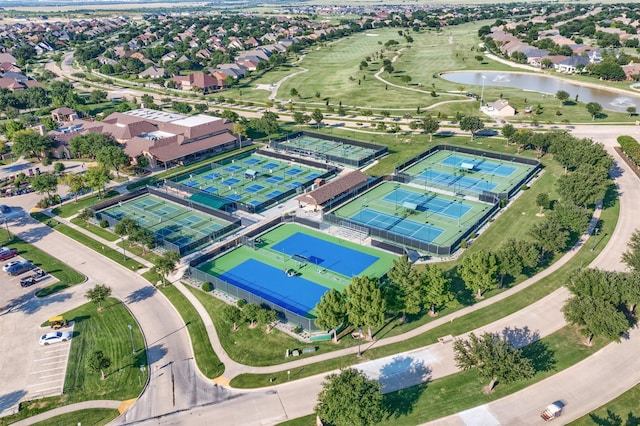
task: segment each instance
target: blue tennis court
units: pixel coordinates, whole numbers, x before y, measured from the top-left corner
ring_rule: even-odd
[[[296,255],[306,258],[309,263],[338,273],[348,277],[355,276],[360,274],[380,258],[365,253],[341,246],[337,244],[324,240],[320,239],[304,233],[298,232],[272,246],[271,248],[290,257]]]
[[[481,159],[477,160],[461,157],[455,155],[451,155],[440,162],[442,165],[460,168],[462,163],[473,164],[474,169],[488,174],[492,174],[503,177],[509,177],[518,169],[512,166],[503,164],[493,161]]]
[[[297,188],[297,187],[301,186],[301,183],[296,181],[286,185],[286,188],[289,189]]]
[[[293,168],[286,171],[285,174],[290,175],[297,175],[303,172],[302,171],[302,170],[297,168]]]
[[[275,168],[279,167],[279,164],[275,163],[269,163],[267,164],[262,166],[263,169],[268,170],[277,169]]]
[[[190,180],[183,183],[183,184],[187,186],[192,187],[196,186],[198,184],[197,181]]]
[[[221,176],[219,173],[212,172],[214,173],[210,173],[203,176],[204,179],[208,180],[212,180]]]
[[[218,188],[211,186],[207,187],[203,190],[209,193],[211,193],[218,192]]]
[[[249,159],[244,161],[245,164],[250,165],[259,164],[260,162],[260,160],[255,158],[251,158]]]
[[[230,178],[223,181],[222,184],[226,186],[230,186],[236,184],[240,182],[240,180],[236,178]]]
[[[231,173],[236,172],[242,169],[242,167],[241,166],[233,165],[231,166],[229,166],[223,169],[226,173],[227,172]]]
[[[237,201],[243,198],[243,196],[238,194],[229,194],[231,195],[226,195],[225,197],[230,199],[234,201]]]
[[[406,202],[411,203],[416,205],[418,211],[425,211],[455,219],[459,219],[473,208],[463,203],[437,197],[437,195],[421,194],[401,189],[397,189],[384,196],[383,200],[392,204],[401,205]]]
[[[270,199],[282,194],[283,192],[278,190],[274,190],[266,195],[266,197]]]
[[[368,208],[364,208],[349,218],[352,221],[385,230],[404,235],[430,243],[440,236],[445,230],[428,224],[424,224],[400,217],[391,215],[377,211]]]
[[[249,259],[217,277],[222,280],[252,293],[302,316],[306,316],[317,304],[328,289],[298,276],[290,277],[283,271],[253,259]],[[268,289],[258,283],[268,283]]]
[[[284,180],[282,177],[276,176],[272,176],[268,178],[264,181],[270,184],[275,184],[280,182]]]
[[[433,183],[448,186],[455,190],[457,188],[473,192],[480,193],[493,190],[498,184],[488,181],[460,175],[453,174],[441,171],[437,171],[430,169],[422,172],[417,177],[425,181],[427,185]]]
[[[264,187],[260,185],[255,184],[246,188],[246,191],[250,193],[254,193],[258,192],[263,189],[264,189]]]

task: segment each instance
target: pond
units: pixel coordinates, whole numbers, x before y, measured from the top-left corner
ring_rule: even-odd
[[[482,86],[484,81],[484,86],[503,87],[510,87],[554,95],[561,89],[569,93],[570,99],[574,99],[578,94],[578,101],[586,103],[591,102],[597,102],[606,110],[621,112],[626,112],[627,107],[636,107],[640,112],[640,96],[632,94],[623,94],[603,88],[595,88],[582,86],[556,77],[523,73],[497,72],[465,71],[441,73],[440,77],[448,81],[468,85]],[[490,101],[494,99],[484,99]]]

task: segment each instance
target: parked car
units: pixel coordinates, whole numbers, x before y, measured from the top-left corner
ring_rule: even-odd
[[[5,270],[8,274],[13,276],[18,275],[19,275],[32,269],[33,267],[33,263],[32,265],[30,261],[22,260],[24,261],[19,261]]]
[[[17,256],[18,252],[17,249],[13,248],[4,247],[0,247],[0,261],[2,261],[10,259],[16,256]]]
[[[59,331],[55,332],[51,332],[41,336],[39,342],[40,345],[47,345],[55,343],[64,342],[70,340],[72,336],[72,332],[64,332]]]
[[[3,270],[4,272],[8,272],[9,269],[14,267],[14,266],[19,264],[21,262],[19,261],[13,261],[8,263],[3,266]]]

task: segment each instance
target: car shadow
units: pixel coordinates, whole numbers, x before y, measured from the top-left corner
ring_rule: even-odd
[[[0,412],[1,412],[19,403],[20,401],[27,393],[25,390],[20,390],[18,391],[14,391],[0,396]]]

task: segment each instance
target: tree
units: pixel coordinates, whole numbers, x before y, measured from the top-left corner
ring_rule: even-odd
[[[110,135],[99,133],[87,133],[89,134],[75,136],[69,140],[69,148],[71,155],[78,158],[79,157],[86,156],[90,158],[95,158],[96,153],[100,151],[104,147],[115,146],[115,142]]]
[[[550,201],[549,199],[549,195],[546,193],[538,193],[536,197],[536,205],[540,207],[540,213],[541,215],[543,210],[549,208]]]
[[[54,171],[56,174],[60,174],[61,173],[65,170],[65,166],[64,163],[60,162],[56,162],[54,165]]]
[[[120,147],[112,145],[101,148],[96,154],[96,160],[104,166],[105,168],[109,169],[111,168],[115,170],[118,178],[119,178],[119,169],[124,165],[129,164],[130,158]]]
[[[345,295],[344,295],[335,289],[331,289],[323,295],[320,301],[316,306],[316,317],[315,324],[322,329],[332,330],[334,342],[338,344],[337,335],[337,329],[343,324],[347,317],[347,303]]]
[[[420,285],[421,281],[419,275],[406,255],[399,258],[394,259],[392,268],[386,274],[396,288],[396,293],[398,306],[402,311],[402,319],[406,321],[406,314],[418,314],[422,309],[422,298]]]
[[[637,112],[637,110],[635,106],[629,106],[631,107],[627,107],[626,111],[630,117],[636,114]]]
[[[371,327],[379,327],[383,325],[386,305],[377,279],[361,276],[363,277],[354,277],[351,282],[347,287],[345,291],[348,301],[347,306],[348,318],[351,324],[357,327],[367,326],[369,339],[372,340],[372,334]]]
[[[175,251],[169,250],[164,253],[156,260],[156,264],[153,268],[154,271],[162,276],[164,285],[166,286],[167,280],[168,275],[175,271],[177,264],[180,259],[180,254]]]
[[[86,184],[84,175],[80,174],[69,173],[65,175],[62,179],[62,183],[68,186],[70,190],[74,193],[74,199],[77,204],[78,200],[78,192],[85,188]]]
[[[481,298],[483,292],[495,287],[497,283],[496,274],[498,271],[498,266],[496,258],[492,253],[487,253],[483,249],[464,258],[459,271],[459,274],[468,289],[476,292],[476,297]]]
[[[192,109],[191,105],[186,102],[174,101],[172,103],[172,108],[177,112],[183,114],[189,114],[192,110]]]
[[[508,238],[496,253],[498,265],[498,271],[500,275],[500,288],[503,284],[504,276],[509,275],[514,278],[523,272],[525,267],[532,268],[538,264],[539,252],[536,246],[530,242],[522,240],[517,240],[513,238]]]
[[[627,265],[627,267],[631,270],[635,272],[640,272],[640,230],[636,229],[631,235],[630,239],[627,245],[628,250],[622,254],[621,260]]]
[[[101,193],[105,185],[111,180],[111,176],[108,170],[101,166],[95,166],[93,167],[89,167],[85,173],[85,181],[87,186],[94,190],[98,191],[100,198],[103,197]]]
[[[51,193],[56,191],[58,184],[58,179],[56,175],[50,174],[41,174],[39,175],[35,175],[31,180],[31,184],[34,190],[42,194],[46,193],[49,198],[51,197]]]
[[[454,340],[454,358],[457,366],[465,370],[477,368],[480,376],[484,379],[490,381],[485,389],[485,393],[491,393],[497,381],[509,383],[519,380],[530,378],[534,375],[535,371],[530,360],[524,357],[521,351],[517,349],[504,336],[500,337],[486,332],[479,337],[472,332],[467,340],[458,339]]]
[[[114,229],[114,233],[119,236],[128,236],[134,233],[136,229],[140,228],[137,222],[130,217],[124,217],[115,225]]]
[[[107,378],[103,370],[107,368],[111,365],[110,359],[104,355],[102,351],[95,351],[88,355],[87,361],[87,365],[92,371],[101,373],[101,379],[104,380]]]
[[[236,307],[231,305],[225,305],[222,310],[222,314],[223,320],[228,322],[232,324],[232,330],[237,332],[238,328],[237,324],[245,318],[242,311]]]
[[[324,422],[334,425],[351,425],[366,426],[379,424],[384,416],[383,399],[380,382],[368,379],[366,375],[360,371],[352,368],[346,368],[337,373],[330,374],[322,384],[323,388],[318,395],[318,403],[315,408],[316,415]]]
[[[507,143],[510,143],[512,138],[516,132],[515,128],[512,124],[508,123],[502,127],[502,135],[507,139]]]
[[[243,307],[242,311],[244,316],[250,323],[250,327],[253,327],[258,320],[259,316],[259,312],[261,309],[260,305],[253,303],[249,303]]]
[[[299,93],[297,89],[295,88],[291,88],[290,92],[290,96],[294,97],[298,97],[299,95]]]
[[[316,122],[318,129],[324,117],[320,109],[315,109],[311,114],[311,118]]]
[[[556,98],[563,104],[568,100],[570,96],[569,93],[563,90],[558,90],[556,93]]]
[[[267,306],[268,307],[261,307],[257,314],[257,322],[265,325],[265,333],[270,333],[272,324],[277,320],[277,316],[276,311],[271,309]]]
[[[96,284],[93,288],[88,290],[84,297],[88,298],[92,303],[98,304],[98,312],[102,311],[102,302],[111,295],[112,289],[104,284]]]
[[[629,323],[623,312],[619,311],[611,302],[602,299],[598,297],[586,296],[574,296],[567,301],[562,310],[566,320],[570,323],[580,327],[582,332],[587,338],[586,344],[590,346],[593,336],[601,336],[617,342],[620,341],[620,335],[629,329]]]
[[[594,102],[589,102],[586,106],[587,111],[591,114],[593,120],[595,121],[596,117],[596,116],[600,114],[602,110],[602,106],[598,103]]]
[[[128,239],[130,243],[135,243],[142,247],[142,255],[146,254],[146,249],[152,250],[155,247],[156,241],[155,233],[139,226],[136,226],[133,231],[130,232]]]
[[[204,103],[199,103],[195,105],[196,112],[203,113],[208,110],[208,105]]]
[[[543,258],[546,253],[558,251],[566,247],[570,233],[562,228],[559,223],[547,219],[532,226],[529,233],[539,245],[541,249],[541,254],[539,255]]]
[[[237,122],[235,124],[234,122],[232,129],[232,133],[236,135],[238,139],[238,144],[241,149],[242,146],[242,139],[243,137],[247,138],[247,128],[246,124]]]
[[[430,137],[429,141],[432,142],[432,138],[434,133],[438,131],[440,127],[439,125],[439,121],[431,117],[428,117],[422,120],[422,126],[424,130]]]
[[[471,131],[471,139],[473,140],[477,131],[484,128],[484,124],[480,118],[476,116],[465,116],[461,118],[459,126],[462,131]]]
[[[436,315],[438,310],[448,306],[453,306],[456,302],[455,296],[451,290],[451,280],[447,278],[443,270],[435,264],[427,264],[425,268],[420,274],[422,292],[422,296],[425,306],[428,306],[432,316]]]
[[[578,167],[574,172],[560,176],[556,183],[558,192],[563,200],[579,206],[586,207],[591,204],[595,204],[599,200],[603,198],[609,185],[609,179],[607,170],[601,167],[585,164]]]
[[[20,130],[13,132],[12,137],[13,142],[12,151],[17,157],[21,156],[38,157],[45,151],[53,146],[53,140],[48,136],[41,136],[38,132],[31,130]]]

